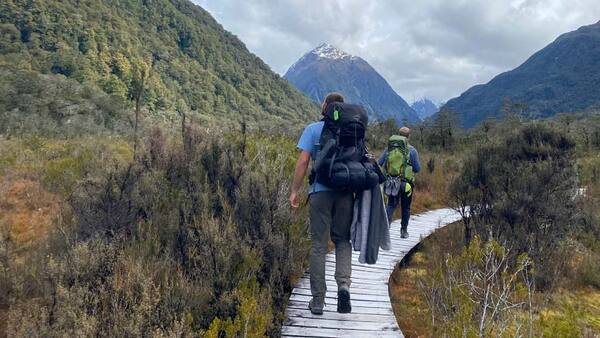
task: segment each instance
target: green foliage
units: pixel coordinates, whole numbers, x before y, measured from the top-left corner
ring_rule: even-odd
[[[586,291],[568,292],[558,292],[551,297],[551,303],[549,307],[541,311],[536,318],[536,332],[545,337],[596,337],[600,332],[600,294]]]
[[[470,206],[470,216],[465,222],[468,242],[471,231],[484,237],[493,236],[504,243],[518,254],[528,252],[539,268],[538,287],[548,287],[554,280],[564,262],[561,258],[565,235],[575,234],[576,214],[577,209],[574,198],[577,187],[576,175],[574,163],[574,143],[557,130],[542,124],[535,123],[526,125],[507,134],[497,142],[492,142],[479,148],[465,162],[461,173],[454,181],[450,191],[455,203],[461,207]]]
[[[239,290],[241,300],[236,310],[237,314],[235,318],[230,318],[223,320],[219,318],[215,318],[211,323],[209,328],[202,336],[206,338],[218,338],[224,335],[226,337],[264,337],[268,327],[269,323],[272,319],[270,308],[259,308],[258,303],[254,295],[256,286],[254,284],[251,288],[244,286]],[[262,298],[269,297],[263,293]]]
[[[579,272],[581,280],[584,284],[590,285],[600,290],[600,264],[597,262],[600,262],[600,254],[592,252],[588,252],[584,257],[579,268]]]
[[[41,174],[59,190],[69,188],[68,205],[51,239],[40,244],[39,249],[18,258],[8,238],[0,237],[0,303],[10,304],[8,327],[17,336],[36,334],[43,336],[161,336],[252,337],[277,336],[293,281],[303,273],[308,252],[308,240],[304,212],[293,212],[287,206],[287,182],[294,166],[294,143],[282,137],[241,133],[214,133],[187,127],[182,142],[168,138],[164,130],[154,129],[145,136],[139,159],[132,163],[116,161],[100,173],[89,170],[88,165],[95,162],[94,153],[84,148],[74,155],[65,144],[33,137],[25,143],[32,154],[53,153]],[[121,154],[121,147],[114,144],[112,157]],[[62,180],[66,182],[63,188],[57,183]],[[17,166],[8,169],[16,173]]]
[[[15,177],[32,178],[40,181],[47,190],[65,197],[69,196],[78,185],[86,179],[96,177],[111,169],[112,165],[126,162],[132,158],[130,146],[118,138],[113,139],[96,137],[73,139],[67,140],[46,139],[35,135],[9,140],[0,139],[0,175],[4,177]]]
[[[212,118],[233,127],[245,119],[251,127],[276,125],[280,128],[312,119],[316,116],[316,106],[273,72],[258,58],[249,52],[235,36],[225,31],[206,11],[186,0],[114,1],[46,0],[42,1],[10,0],[0,4],[0,63],[44,74],[58,74],[113,95],[122,100],[131,101],[139,89],[139,66],[143,64],[151,68],[141,103],[150,110],[151,115],[173,119],[176,106],[204,123]],[[45,82],[44,88],[57,84]],[[75,92],[70,96],[81,96]]]
[[[88,86],[83,86],[77,82],[60,75],[42,75],[35,72],[19,70],[9,66],[0,66],[0,134],[11,136],[35,133],[47,137],[72,137],[110,132],[122,132],[127,129],[123,101]]]
[[[398,133],[398,127],[396,121],[392,119],[390,119],[380,123],[376,123],[368,125],[368,131],[366,135],[366,141],[367,145],[370,150],[382,150],[386,148],[388,143],[388,139],[390,136]]]

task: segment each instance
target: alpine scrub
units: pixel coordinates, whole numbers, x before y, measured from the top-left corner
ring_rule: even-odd
[[[28,251],[4,231],[0,231],[0,304],[7,304],[6,329],[17,337],[38,334],[44,336],[175,336],[231,337],[246,334],[253,337],[277,336],[286,298],[294,281],[304,271],[309,251],[303,212],[292,212],[286,207],[288,190],[284,187],[293,167],[294,146],[290,140],[280,136],[225,132],[217,136],[197,128],[187,128],[184,139],[169,137],[165,130],[153,129],[144,134],[138,161],[133,161],[129,146],[124,160],[119,157],[119,143],[109,146],[116,154],[103,153],[82,157],[82,168],[72,172],[74,185],[68,184],[68,191],[57,186],[57,167],[50,166],[49,177],[41,167],[39,177],[47,177],[44,185],[58,193],[52,198],[61,200],[61,209],[53,208],[56,216],[48,226],[48,234],[27,245]],[[70,152],[58,153],[69,141],[53,142],[39,139],[35,156],[42,158],[50,148],[55,157],[49,162],[60,164],[60,168],[71,168]],[[3,164],[3,171],[18,175],[29,150],[17,152],[7,164]],[[87,169],[90,162],[107,170],[98,172]],[[102,166],[95,163],[98,158],[113,165]],[[38,168],[26,174],[33,179]],[[18,145],[17,140],[6,143]]]

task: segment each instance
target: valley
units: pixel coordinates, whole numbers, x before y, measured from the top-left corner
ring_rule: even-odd
[[[418,150],[422,169],[414,182],[413,215],[441,208],[472,209],[470,216],[436,233],[394,270],[388,294],[376,295],[392,302],[400,329],[408,336],[466,336],[595,337],[600,335],[598,304],[600,293],[600,100],[599,88],[600,24],[592,24],[564,34],[519,66],[442,104],[438,96],[422,96],[410,105],[368,61],[325,42],[304,54],[281,77],[203,7],[186,0],[154,0],[42,1],[10,0],[0,2],[0,337],[105,337],[280,337],[291,295],[308,268],[311,246],[307,183],[300,192],[301,208],[290,208],[292,178],[298,159],[297,141],[306,124],[322,119],[320,103],[332,90],[344,94],[346,101],[363,105],[370,117],[365,142],[370,153],[378,158],[401,125],[411,127],[409,142]],[[490,311],[482,292],[486,287],[498,311]],[[333,33],[317,37],[336,40]],[[494,297],[505,291],[510,297]]]

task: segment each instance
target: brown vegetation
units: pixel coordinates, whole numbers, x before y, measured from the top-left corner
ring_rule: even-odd
[[[85,160],[76,165],[59,157],[52,161],[62,164],[55,169],[41,171],[49,187],[55,187],[67,197],[68,207],[63,209],[58,225],[36,250],[31,250],[17,259],[13,241],[6,237],[0,238],[0,303],[10,305],[7,323],[9,331],[16,336],[62,336],[66,335],[137,336],[144,335],[163,336],[235,336],[246,332],[253,336],[276,336],[293,280],[303,273],[308,241],[304,212],[292,212],[287,206],[287,182],[294,163],[294,144],[281,137],[228,133],[214,134],[195,128],[185,128],[183,141],[169,137],[160,129],[151,130],[146,134],[137,162],[112,161],[108,153],[101,153],[112,166],[104,164],[105,171],[92,171]],[[69,190],[57,185],[59,178],[66,176],[73,184]],[[14,171],[19,156],[8,165],[8,171]],[[72,169],[78,175],[68,176]]]
[[[0,215],[0,232],[5,233],[9,240],[13,242],[21,250],[36,241],[45,239],[55,219],[59,213],[59,204],[57,196],[44,190],[38,182],[24,179],[17,179],[13,181],[6,181],[0,185],[0,209],[2,212]]]
[[[444,265],[448,258],[460,255],[463,245],[463,231],[462,224],[456,223],[438,231],[424,241],[418,250],[402,265],[395,270],[390,281],[390,292],[394,309],[400,326],[406,337],[421,337],[444,336],[439,330],[450,323],[463,330],[460,326],[468,323],[454,320],[433,325],[431,320],[432,308],[428,302],[431,292],[423,290],[423,282],[432,277],[439,267]],[[552,292],[537,292],[532,295],[533,307],[531,326],[535,336],[552,337],[596,337],[600,332],[600,290],[583,284],[577,272],[561,277],[560,286]],[[528,321],[527,305],[526,308],[510,310],[509,318],[524,322]],[[508,325],[507,330],[503,336],[512,337],[518,325]],[[527,329],[524,333],[525,325],[520,331],[528,337]],[[455,315],[460,313],[457,308]],[[521,300],[527,301],[527,296]]]

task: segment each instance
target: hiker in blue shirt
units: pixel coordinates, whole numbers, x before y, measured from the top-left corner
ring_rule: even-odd
[[[384,183],[384,190],[388,198],[387,210],[388,221],[392,222],[393,214],[399,203],[401,206],[401,238],[408,238],[409,235],[407,229],[410,216],[410,209],[412,201],[414,189],[414,177],[411,175],[419,172],[421,168],[420,165],[418,152],[412,145],[408,145],[409,151],[409,158],[408,165],[413,168],[407,172],[403,170],[401,174],[392,174],[388,164],[389,156],[388,146],[378,160],[379,165],[383,167],[389,179]],[[400,139],[404,138],[407,145],[410,132],[409,127],[402,127],[399,131]]]
[[[336,268],[335,277],[338,288],[338,298],[337,311],[341,313],[347,313],[351,311],[349,287],[351,282],[351,267],[352,249],[350,241],[350,231],[353,213],[353,193],[348,191],[335,191],[320,183],[314,181],[309,188],[311,243],[310,263],[309,268],[312,299],[309,303],[310,312],[317,315],[323,314],[324,302],[326,290],[325,271],[325,260],[328,249],[328,240],[331,239],[335,245]],[[304,181],[311,159],[314,161],[320,148],[320,138],[325,122],[319,121],[307,126],[301,136],[297,146],[300,151],[295,170],[291,192],[289,200],[292,208],[298,208],[300,204],[299,193]],[[341,94],[331,93],[325,99],[322,106],[322,115],[326,112],[327,106],[334,102],[345,102]]]

